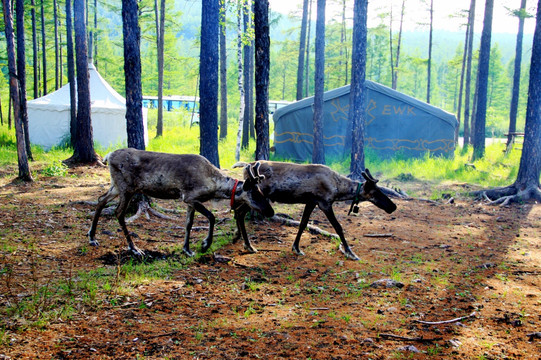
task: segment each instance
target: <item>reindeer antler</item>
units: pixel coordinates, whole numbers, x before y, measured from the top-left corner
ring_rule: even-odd
[[[365,171],[362,172],[363,177],[368,181],[370,181],[376,183],[380,180],[374,179],[369,170],[369,169],[366,168]]]
[[[249,164],[245,169],[246,169],[249,179],[250,180],[257,184],[258,183],[265,178],[265,176],[259,174],[259,168],[261,164],[260,162],[256,162],[253,166]]]

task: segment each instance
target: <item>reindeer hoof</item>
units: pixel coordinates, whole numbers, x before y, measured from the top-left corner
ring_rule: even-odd
[[[294,253],[300,256],[304,256],[306,254],[303,251],[298,248],[293,247],[292,249]]]
[[[142,258],[145,256],[145,251],[140,249],[136,247],[134,247],[129,249],[130,251],[135,257]]]
[[[204,253],[208,251],[212,243],[212,242],[203,241],[201,247],[201,253]]]
[[[250,245],[246,245],[245,243],[244,248],[248,253],[256,253],[258,252],[257,249]]]
[[[99,246],[99,242],[98,241],[94,239],[90,239],[89,241],[89,245],[92,246],[97,247]]]
[[[341,244],[339,248],[339,249],[348,259],[356,261],[359,261],[360,259],[357,255],[353,253],[349,247],[346,250]]]
[[[195,255],[195,253],[189,249],[185,248],[183,248],[183,252],[189,257],[194,257]]]

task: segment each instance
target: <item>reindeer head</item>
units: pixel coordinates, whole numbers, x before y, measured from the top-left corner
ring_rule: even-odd
[[[374,178],[371,174],[368,169],[366,169],[362,174],[366,181],[362,184],[362,191],[358,196],[365,199],[363,200],[369,201],[381,209],[385,211],[389,214],[396,210],[397,207],[388,196],[384,194],[380,188],[377,185],[378,180]]]
[[[245,173],[247,176],[242,186],[242,191],[237,191],[235,195],[235,201],[249,205],[253,209],[261,213],[266,217],[271,217],[274,215],[274,211],[267,198],[263,194],[258,184],[266,177],[259,174],[260,162],[256,162],[253,166],[249,163],[245,168]]]

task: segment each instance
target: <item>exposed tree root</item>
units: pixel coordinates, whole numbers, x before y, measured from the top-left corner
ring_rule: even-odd
[[[153,209],[150,205],[150,202],[144,199],[138,202],[138,209],[136,213],[132,216],[126,219],[126,223],[130,223],[134,221],[140,217],[141,215],[145,215],[145,216],[149,221],[150,219],[151,214],[152,215],[160,219],[170,220],[174,220],[174,218],[173,218]]]
[[[276,215],[269,219],[273,221],[290,226],[296,227],[298,228],[300,224],[300,222],[298,221],[289,219],[281,216]],[[339,238],[337,234],[331,233],[311,224],[307,224],[307,228],[310,232],[332,237],[337,238]]]
[[[466,316],[461,317],[448,320],[438,321],[434,322],[418,320],[412,320],[415,322],[427,325],[437,325],[453,323],[461,321],[469,318],[474,317],[478,314],[475,311],[470,314]]]
[[[509,186],[500,188],[477,191],[471,193],[477,200],[484,201],[489,205],[495,205],[506,206],[512,203],[523,203],[530,200],[537,201],[541,201],[541,189],[537,186],[533,185],[529,186],[524,189],[521,189],[515,184]]]

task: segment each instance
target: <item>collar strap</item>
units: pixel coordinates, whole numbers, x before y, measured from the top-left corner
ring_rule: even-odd
[[[231,197],[230,202],[230,207],[233,208],[234,204],[236,191],[239,180],[237,179],[235,179],[235,183],[233,188]]]
[[[360,194],[362,186],[362,184],[363,183],[359,182],[353,199],[349,210],[348,213],[349,216],[352,210],[353,210],[354,206],[358,204],[360,200],[359,194]]]

